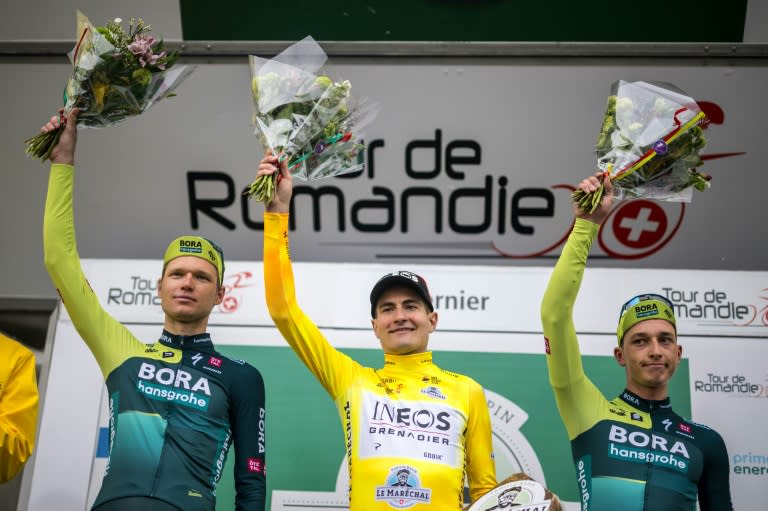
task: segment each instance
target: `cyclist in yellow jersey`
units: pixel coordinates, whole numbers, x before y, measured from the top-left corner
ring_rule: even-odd
[[[269,153],[260,163],[258,175],[271,175],[279,170],[275,196],[266,206],[264,221],[264,270],[267,304],[273,320],[287,342],[335,401],[341,418],[348,459],[350,510],[369,511],[399,509],[448,511],[461,509],[464,502],[464,481],[468,481],[471,500],[475,500],[496,485],[489,412],[482,387],[471,378],[443,370],[434,364],[427,347],[429,336],[437,325],[438,315],[434,310],[425,280],[418,275],[403,271],[385,275],[375,285],[370,295],[373,330],[384,351],[384,366],[379,369],[365,367],[333,348],[313,322],[307,318],[297,304],[288,243],[288,216],[293,182],[285,165]]]
[[[4,483],[14,478],[21,470],[31,455],[34,447],[37,425],[39,398],[36,375],[34,353],[20,343],[0,333],[0,483]]]

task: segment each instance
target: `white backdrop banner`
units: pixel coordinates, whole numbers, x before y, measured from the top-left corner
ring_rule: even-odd
[[[611,397],[623,388],[624,377],[611,355],[615,340],[615,323],[620,304],[637,291],[659,292],[677,301],[684,360],[670,390],[676,410],[721,432],[728,447],[735,509],[745,509],[768,498],[768,458],[762,425],[768,423],[768,295],[768,272],[630,270],[588,268],[574,313],[587,373]],[[492,418],[497,470],[502,477],[521,469],[538,478],[576,509],[578,499],[568,443],[548,386],[539,315],[540,300],[551,271],[547,268],[411,265],[406,268],[426,277],[438,308],[439,324],[429,343],[440,365],[472,376],[486,388]],[[271,510],[310,510],[319,505],[344,510],[346,479],[341,431],[333,404],[286,346],[266,314],[261,262],[228,261],[225,300],[211,318],[210,329],[220,351],[250,361],[263,372],[267,389],[267,429]],[[57,322],[29,510],[82,509],[94,499],[104,470],[107,420],[102,401],[103,379],[94,361],[63,311]],[[294,263],[298,297],[304,311],[317,322],[332,343],[366,365],[380,365],[381,352],[370,330],[368,292],[378,278],[392,269],[389,265],[363,264]],[[162,327],[162,313],[154,298],[160,261],[136,260],[84,260],[85,273],[104,307],[147,343],[156,340]],[[219,509],[228,509],[234,492],[228,468],[219,490]],[[303,467],[297,476],[296,463]]]

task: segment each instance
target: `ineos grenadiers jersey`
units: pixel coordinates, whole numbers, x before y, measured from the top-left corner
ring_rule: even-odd
[[[583,370],[572,314],[592,240],[600,226],[583,219],[578,219],[554,270],[542,302],[542,317],[550,382],[571,443],[582,510],[601,511],[696,511],[697,493],[701,511],[732,510],[729,486],[729,470],[727,452],[721,436],[714,430],[681,417],[672,411],[669,399],[658,401],[645,400],[627,390],[609,402],[587,377]]]
[[[109,401],[110,454],[107,469],[93,509],[107,509],[129,501],[135,509],[150,509],[152,502],[161,502],[183,511],[211,511],[215,510],[216,490],[229,448],[235,443],[235,462],[236,510],[265,510],[265,417],[263,380],[259,372],[245,362],[230,359],[215,350],[209,335],[179,336],[163,331],[158,343],[143,344],[126,328],[103,310],[83,274],[76,249],[72,210],[73,166],[53,164],[51,170],[44,225],[45,264],[75,327],[94,355],[106,381]]]
[[[483,388],[471,378],[440,369],[432,361],[432,353],[398,356],[385,354],[384,368],[378,369],[365,367],[333,348],[310,319],[306,317],[297,304],[288,245],[288,214],[266,213],[264,228],[264,268],[267,302],[272,317],[281,333],[302,361],[317,378],[336,403],[343,427],[344,440],[349,461],[350,507],[351,511],[369,511],[403,509],[459,510],[462,506],[465,474],[468,479],[471,499],[475,500],[496,485],[489,414]]]

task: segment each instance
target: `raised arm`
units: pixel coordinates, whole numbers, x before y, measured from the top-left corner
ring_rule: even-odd
[[[124,360],[124,348],[138,342],[129,331],[103,310],[82,271],[76,243],[73,208],[74,166],[77,131],[76,126],[77,110],[73,110],[66,118],[54,117],[43,127],[43,131],[57,129],[60,122],[65,124],[61,136],[50,157],[51,165],[45,210],[43,241],[45,266],[75,327],[96,358],[105,377]]]
[[[297,355],[334,399],[346,380],[353,376],[353,371],[360,366],[350,358],[333,348],[316,326],[303,312],[298,305],[295,292],[294,278],[290,256],[288,233],[289,205],[292,192],[292,178],[284,162],[278,163],[278,157],[267,154],[261,162],[257,175],[271,174],[279,170],[275,198],[266,205],[264,220],[264,274],[267,306],[272,319],[282,335]]]
[[[552,273],[541,304],[541,317],[547,352],[547,361],[550,383],[553,388],[558,406],[570,438],[574,437],[580,430],[578,419],[585,408],[584,398],[589,395],[596,399],[602,397],[584,373],[573,318],[573,309],[581,283],[590,247],[602,221],[606,218],[612,205],[612,185],[606,177],[606,192],[599,207],[590,215],[574,207],[576,219],[572,230]],[[597,174],[582,181],[578,187],[585,191],[595,191],[600,183]]]

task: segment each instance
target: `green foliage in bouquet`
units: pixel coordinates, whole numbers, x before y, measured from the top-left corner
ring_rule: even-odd
[[[69,57],[74,66],[65,91],[65,113],[76,108],[80,110],[77,123],[82,126],[101,127],[112,125],[126,118],[140,114],[160,98],[173,96],[168,85],[162,90],[164,72],[176,63],[179,52],[167,52],[162,41],[148,34],[152,28],[141,19],[130,18],[127,32],[121,25],[122,20],[117,18],[108,22],[103,26],[93,27],[85,16],[78,12],[78,42]],[[25,140],[27,154],[45,161],[60,137],[61,130],[45,132]]]
[[[311,162],[316,161],[326,149],[330,149],[328,154],[352,154],[363,145],[353,142],[350,123],[353,113],[348,104],[351,86],[350,81],[335,82],[325,75],[317,76],[305,83],[295,95],[288,97],[285,91],[295,88],[295,84],[290,84],[291,78],[272,72],[253,78],[251,84],[254,102],[260,112],[256,115],[257,135],[263,147],[271,149],[282,158],[286,158],[289,171],[305,161]],[[270,202],[274,196],[277,173],[258,177],[243,194],[260,202]],[[293,77],[293,80],[302,80],[302,77]]]
[[[663,185],[672,193],[677,193],[689,187],[702,191],[709,187],[710,176],[695,169],[703,164],[699,153],[706,143],[700,123],[704,116],[700,113],[666,140],[661,139],[639,148],[642,157],[621,169],[615,170],[612,154],[616,151],[632,151],[636,144],[622,132],[619,126],[619,120],[626,120],[625,128],[629,134],[635,134],[642,130],[649,119],[655,116],[671,115],[675,107],[661,98],[657,98],[651,108],[642,119],[637,121],[635,107],[631,98],[611,95],[608,99],[605,115],[595,146],[599,162],[604,164],[604,175],[610,175],[614,185],[619,186],[628,197],[643,197],[635,190],[651,182],[664,180]],[[572,199],[583,212],[592,213],[601,202],[604,192],[603,184],[597,190],[591,193],[577,190],[572,193]],[[634,114],[635,122],[629,122]]]

